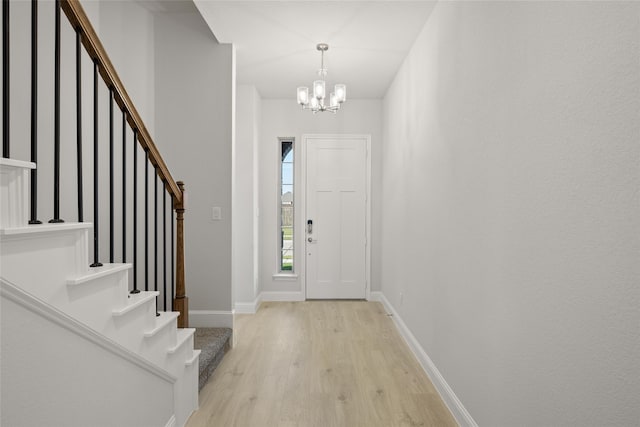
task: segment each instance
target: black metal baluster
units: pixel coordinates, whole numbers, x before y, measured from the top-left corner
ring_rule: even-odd
[[[145,251],[144,268],[145,277],[144,279],[145,287],[145,291],[148,291],[148,172],[149,158],[149,154],[147,149],[145,149],[145,208],[144,212],[145,220],[145,230],[144,253]]]
[[[175,284],[175,258],[174,227],[175,222],[174,217],[174,210],[175,202],[173,194],[171,197],[171,297],[170,295],[171,301],[171,310],[174,311],[174,306]]]
[[[122,224],[123,229],[122,236],[122,262],[126,264],[126,228],[127,224],[126,219],[126,162],[126,112],[122,110],[122,191],[123,195],[122,208]]]
[[[82,76],[81,67],[82,63],[81,36],[80,28],[76,28],[76,109],[77,139],[76,143],[77,155],[77,176],[78,208],[78,222],[84,222],[83,207],[83,165],[82,142],[82,93],[81,76]]]
[[[94,86],[93,90],[94,94],[94,107],[93,111],[94,127],[94,198],[94,222],[93,226],[94,234],[94,261],[89,267],[99,267],[104,265],[98,261],[99,255],[99,209],[98,204],[99,198],[98,179],[99,175],[98,156],[98,64],[96,60],[94,60]]]
[[[140,292],[137,287],[137,222],[137,180],[137,162],[138,164],[137,155],[138,150],[137,147],[137,129],[134,129],[133,152],[133,178],[132,176],[133,184],[133,290],[129,293],[136,294]]]
[[[162,204],[163,208],[163,310],[167,312],[167,268],[166,264],[167,260],[166,252],[166,247],[167,241],[166,236],[167,232],[166,227],[166,213],[167,209],[166,202],[166,197],[167,191],[166,182],[163,185],[163,200]]]
[[[10,9],[8,0],[2,0],[3,20],[3,34],[2,38],[3,46],[3,56],[2,60],[3,66],[3,138],[2,157],[6,158],[10,158],[10,116],[9,112],[10,106],[10,65],[9,61],[10,57],[10,45],[9,41],[10,29]]]
[[[110,209],[110,227],[109,244],[110,242],[109,262],[114,264],[114,250],[115,246],[114,237],[114,134],[113,123],[114,115],[113,111],[114,97],[113,89],[111,86],[109,89],[110,94],[109,113],[109,155],[110,175],[109,173],[110,181],[109,187],[110,195],[109,203]]]
[[[37,37],[38,7],[37,0],[32,0],[31,5],[31,161],[37,165],[37,101],[38,95],[37,88]],[[31,170],[30,189],[30,217],[29,224],[43,224],[37,217],[37,168]]]
[[[154,291],[158,291],[158,174],[154,173],[155,178],[154,183]],[[158,298],[156,295],[156,316],[160,315],[157,308],[158,306]],[[155,173],[155,167],[154,170]]]
[[[55,25],[54,48],[54,216],[48,223],[61,223],[65,221],[60,218],[60,69],[61,65],[60,56],[61,52],[60,41],[61,36],[60,19],[61,11],[60,0],[55,0]]]

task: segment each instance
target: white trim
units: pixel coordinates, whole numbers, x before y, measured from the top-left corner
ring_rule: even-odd
[[[295,273],[279,273],[277,274],[273,274],[271,278],[275,281],[297,281],[299,276]]]
[[[234,308],[234,314],[255,314],[258,310],[261,304],[262,300],[262,294],[259,294],[253,302],[236,302]]]
[[[299,187],[298,198],[301,208],[302,213],[306,218],[306,161],[308,140],[317,138],[328,139],[364,139],[366,144],[366,188],[365,192],[366,196],[366,219],[365,274],[365,298],[369,300],[371,281],[371,222],[372,212],[371,199],[372,195],[371,172],[371,134],[302,134],[302,140],[299,149],[301,155],[300,160],[301,179],[302,183]],[[301,248],[305,248],[302,252],[303,256],[303,262],[298,262],[301,281],[302,294],[306,298],[306,245],[305,241],[306,235],[306,229],[299,236]],[[304,227],[306,224],[306,220],[302,220]]]
[[[123,359],[172,384],[178,379],[168,372],[156,366],[140,356],[65,314],[52,306],[18,287],[4,278],[0,278],[0,294],[4,297],[18,304],[28,310],[87,340],[109,352]]]
[[[287,291],[262,291],[254,301],[245,303],[241,302],[236,302],[234,312],[240,314],[255,314],[259,309],[263,301],[284,302],[294,302],[305,301],[305,297],[303,292],[299,291],[285,292]]]
[[[184,345],[192,338],[195,332],[195,328],[179,328],[177,331],[176,344],[173,346],[167,349],[167,354],[174,354]]]
[[[128,304],[123,307],[116,309],[112,310],[112,315],[116,317],[124,315],[142,306],[151,301],[155,298],[159,296],[159,291],[142,291],[137,294],[130,294],[128,300]]]
[[[165,427],[176,427],[176,423],[175,414],[171,416],[171,417],[166,424]]]
[[[36,169],[36,164],[32,162],[24,161],[19,160],[0,157],[0,165],[3,166],[18,168],[31,169]]]
[[[261,294],[261,301],[286,301],[290,302],[297,301],[305,301],[305,296],[304,292],[300,291],[289,292],[269,291],[263,291]]]
[[[221,327],[232,328],[233,324],[233,311],[208,310],[189,310],[189,327]]]
[[[37,235],[47,233],[63,233],[68,231],[92,229],[93,224],[88,222],[82,223],[73,223],[52,224],[30,225],[19,227],[9,227],[0,229],[0,234],[5,238],[13,237],[18,238],[28,235]]]
[[[185,366],[190,366],[194,364],[199,357],[201,353],[201,350],[199,349],[195,349],[194,348],[192,357],[186,360],[185,362]]]
[[[180,312],[159,312],[159,316],[156,317],[154,325],[152,329],[145,331],[143,335],[146,338],[150,338],[157,334],[161,330],[171,324],[177,328],[175,320],[179,317]]]
[[[397,312],[386,298],[382,292],[371,292],[370,300],[381,302],[388,314],[390,314],[398,330],[428,376],[452,414],[461,427],[478,427],[478,426],[446,381],[420,344]]]
[[[384,304],[383,299],[384,297],[381,291],[371,291],[367,299],[367,301],[380,302]],[[387,310],[387,313],[389,313],[389,310]],[[386,305],[385,308],[386,310]]]
[[[93,268],[87,273],[71,279],[67,279],[67,286],[73,286],[78,285],[93,281],[103,277],[115,274],[119,272],[128,270],[132,268],[132,264],[128,263],[115,263],[111,264],[105,264],[102,266]]]

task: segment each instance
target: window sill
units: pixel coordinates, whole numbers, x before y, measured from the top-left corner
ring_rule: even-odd
[[[278,281],[296,281],[298,278],[298,274],[294,273],[277,273],[279,274],[274,274],[272,275],[272,279]]]

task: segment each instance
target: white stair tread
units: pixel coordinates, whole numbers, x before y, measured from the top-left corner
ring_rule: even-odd
[[[188,341],[188,340],[195,332],[195,328],[181,328],[183,329],[178,329],[177,334],[177,341],[175,346],[168,349],[167,353],[171,354],[175,353],[184,343]]]
[[[104,264],[103,266],[99,267],[90,268],[86,274],[67,280],[67,285],[73,286],[78,285],[103,277],[127,270],[133,267],[128,263],[114,263],[112,264]]]
[[[198,358],[201,353],[201,350],[199,349],[195,350],[194,348],[193,355],[193,356],[186,361],[185,362],[185,366],[189,366],[193,365]]]
[[[128,304],[120,309],[113,310],[113,316],[120,316],[125,314],[153,299],[159,295],[159,291],[142,291],[137,294],[130,294],[128,300]]]
[[[35,225],[31,225],[19,227],[6,228],[0,229],[0,235],[7,236],[13,236],[33,234],[42,233],[55,232],[84,229],[88,229],[92,228],[93,224],[88,222],[76,223],[68,222],[70,223],[59,223],[51,224],[47,223]]]
[[[180,313],[178,312],[159,312],[160,316],[157,316],[155,320],[156,322],[154,328],[148,331],[144,332],[145,339],[152,337],[165,327],[171,324],[174,319],[177,319]]]
[[[4,166],[8,166],[20,168],[32,169],[36,169],[36,164],[32,162],[27,161],[23,161],[14,159],[10,159],[1,157],[0,160],[0,165]]]

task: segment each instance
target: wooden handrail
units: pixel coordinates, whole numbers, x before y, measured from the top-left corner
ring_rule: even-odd
[[[178,326],[182,328],[188,327],[188,301],[185,290],[184,245],[184,228],[183,223],[185,207],[184,198],[184,184],[174,180],[152,139],[97,35],[81,5],[79,0],[61,0],[60,5],[72,26],[80,33],[82,43],[90,57],[97,64],[99,72],[107,86],[113,90],[115,100],[120,109],[126,113],[127,121],[132,129],[137,130],[138,140],[140,144],[149,155],[149,159],[159,177],[165,185],[167,190],[173,197],[173,207],[177,214],[176,259],[176,292],[174,300],[174,308],[179,311]]]

